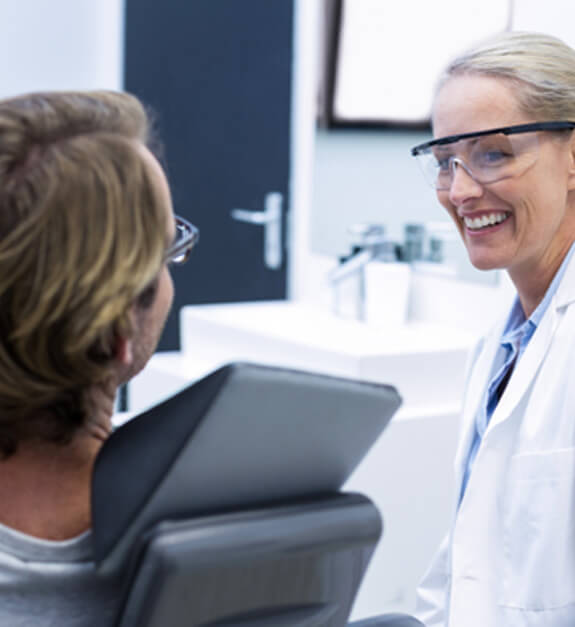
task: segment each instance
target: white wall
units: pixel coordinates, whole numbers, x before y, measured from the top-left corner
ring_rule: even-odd
[[[122,83],[123,15],[123,0],[0,0],[0,97],[41,90],[85,89],[102,88],[119,89]]]
[[[575,30],[573,26],[575,21],[575,4],[569,0],[547,0],[543,2],[539,0],[513,0],[513,18],[512,25],[514,30],[529,30],[543,32],[556,36],[575,49]]]
[[[292,93],[292,141],[290,194],[291,200],[290,222],[288,226],[288,240],[290,247],[288,282],[288,296],[295,300],[308,300],[306,292],[320,281],[324,270],[319,270],[317,281],[310,277],[310,269],[318,266],[311,251],[311,236],[310,231],[312,210],[311,197],[314,184],[313,177],[315,153],[315,90],[319,68],[318,44],[319,0],[295,0],[294,25],[295,30],[293,71],[294,83]]]

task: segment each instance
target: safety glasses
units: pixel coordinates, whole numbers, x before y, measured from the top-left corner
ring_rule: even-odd
[[[575,122],[567,121],[550,121],[516,125],[475,132],[443,137],[418,145],[411,150],[411,154],[416,158],[427,181],[438,191],[450,190],[457,166],[462,167],[470,177],[481,184],[493,183],[505,179],[519,176],[536,162],[539,152],[540,138],[537,131],[561,131],[575,128]]]

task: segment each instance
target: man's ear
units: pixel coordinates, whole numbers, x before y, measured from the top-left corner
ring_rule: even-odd
[[[132,338],[128,338],[117,334],[114,341],[114,352],[116,361],[123,366],[130,366],[133,362],[133,342]]]
[[[574,131],[569,141],[569,159],[568,182],[568,191],[575,191],[575,131]]]
[[[118,365],[130,367],[134,360],[133,341],[132,334],[127,334],[116,328],[114,335],[114,357]],[[135,307],[133,304],[128,313],[130,319],[132,330],[135,326],[136,322],[136,316]]]

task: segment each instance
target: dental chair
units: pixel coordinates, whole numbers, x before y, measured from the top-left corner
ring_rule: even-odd
[[[115,627],[345,627],[360,582],[383,529],[378,509],[363,495],[339,492],[342,485],[386,425],[401,402],[394,388],[251,364],[234,364],[224,367],[116,430],[101,450],[94,471],[92,497],[94,556],[99,576],[121,580],[124,590]],[[411,627],[422,624],[404,615],[389,615],[354,623],[354,627]]]

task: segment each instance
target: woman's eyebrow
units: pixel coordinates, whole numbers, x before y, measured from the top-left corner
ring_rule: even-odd
[[[445,144],[443,145],[436,145],[431,147],[432,151],[436,154],[448,154],[453,153],[453,151],[452,144]]]

